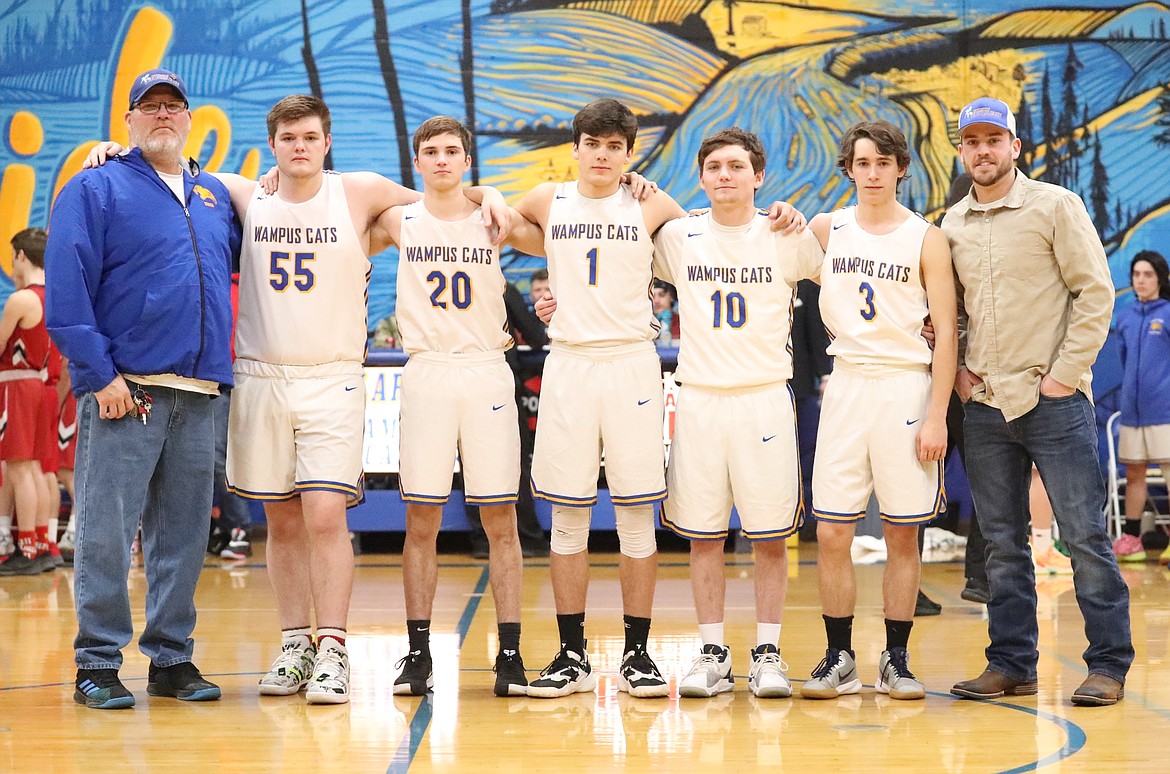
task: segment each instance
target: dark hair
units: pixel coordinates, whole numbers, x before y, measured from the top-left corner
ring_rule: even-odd
[[[1170,300],[1170,268],[1165,258],[1158,252],[1151,250],[1143,250],[1136,254],[1131,262],[1130,269],[1131,284],[1134,269],[1139,261],[1146,261],[1152,265],[1158,280],[1159,296],[1164,299]]]
[[[15,251],[22,251],[30,262],[38,268],[44,268],[44,259],[47,237],[46,230],[39,228],[27,228],[12,236],[11,245]]]
[[[719,148],[731,145],[738,145],[748,152],[754,173],[758,173],[764,171],[766,163],[766,154],[760,138],[755,134],[744,130],[738,127],[731,127],[719,131],[703,140],[697,155],[698,164],[701,170],[707,156]]]
[[[850,128],[841,141],[837,165],[848,178],[853,162],[856,142],[861,139],[868,139],[872,141],[880,154],[894,157],[900,170],[907,170],[911,160],[907,140],[903,132],[896,125],[884,120],[861,122]],[[903,179],[909,177],[908,173],[903,175]]]
[[[549,280],[549,274],[547,268],[539,268],[534,270],[530,278],[530,282],[540,280]]]
[[[269,112],[267,118],[267,132],[270,140],[275,138],[278,125],[282,123],[295,121],[308,117],[315,116],[320,118],[324,135],[329,135],[331,128],[331,119],[329,109],[321,99],[310,95],[297,94],[288,96],[277,102]]]
[[[632,151],[638,130],[637,119],[629,108],[616,100],[607,98],[597,100],[588,104],[575,115],[572,123],[573,145],[578,145],[582,134],[588,134],[595,137],[603,137],[615,134],[621,135],[625,138],[627,152]]]
[[[413,137],[413,149],[416,157],[423,142],[443,134],[451,134],[459,137],[465,153],[470,153],[472,137],[469,130],[460,122],[450,116],[435,116],[425,121],[416,131]]]
[[[675,286],[662,280],[655,279],[653,283],[653,288],[665,290],[670,295],[675,302],[678,298],[677,290]]]

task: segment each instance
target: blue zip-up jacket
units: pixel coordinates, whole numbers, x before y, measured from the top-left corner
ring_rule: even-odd
[[[46,252],[46,324],[55,343],[69,361],[74,393],[79,396],[105,388],[119,374],[157,375],[166,373],[218,382],[225,388],[232,385],[230,273],[240,248],[241,231],[226,188],[210,174],[184,172],[185,203],[180,201],[136,148],[96,169],[83,170],[65,185],[53,206]]]
[[[1132,427],[1170,424],[1170,301],[1158,298],[1148,302],[1136,301],[1119,314],[1116,326],[1120,345],[1120,354],[1123,370],[1121,393],[1121,424]]]

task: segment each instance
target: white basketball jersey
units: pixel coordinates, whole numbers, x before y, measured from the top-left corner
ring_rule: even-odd
[[[408,353],[424,351],[447,353],[465,353],[507,349],[511,344],[504,300],[505,280],[499,262],[499,249],[491,243],[480,209],[458,222],[436,219],[419,200],[404,207],[402,212],[397,279],[396,315],[404,350]]]
[[[791,325],[795,288],[784,279],[802,241],[815,238],[810,233],[788,236],[772,232],[766,213],[758,212],[749,224],[739,227],[720,226],[708,213],[678,219],[665,224],[655,238],[657,265],[677,287],[682,328],[676,377],[679,384],[720,389],[752,387],[786,381],[792,376]]]
[[[927,296],[921,280],[920,260],[924,239],[930,225],[918,215],[912,213],[895,231],[882,235],[869,234],[857,224],[855,206],[833,211],[829,236],[821,271],[820,310],[831,339],[829,353],[848,362],[899,365],[930,364],[932,357],[929,347],[921,335],[924,319],[928,313]]]
[[[601,346],[650,341],[656,338],[659,326],[652,310],[651,296],[653,244],[645,226],[640,205],[623,184],[616,193],[602,199],[591,199],[580,195],[575,181],[557,185],[549,215],[545,238],[551,292],[557,301],[557,308],[549,327],[550,340],[574,345]]]
[[[283,365],[313,365],[343,361],[364,362],[367,333],[367,292],[371,267],[352,222],[340,174],[325,171],[319,192],[307,202],[291,203],[257,189],[249,205],[244,224],[239,291],[240,299],[235,344],[237,358]]]

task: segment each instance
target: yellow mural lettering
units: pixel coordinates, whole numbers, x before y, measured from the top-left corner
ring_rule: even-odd
[[[39,152],[43,145],[44,133],[40,120],[35,114],[27,111],[18,111],[13,115],[9,128],[9,143],[14,153],[23,156],[32,156]]]
[[[33,167],[23,164],[11,164],[5,169],[0,185],[0,266],[7,276],[11,276],[12,266],[12,252],[9,247],[12,237],[18,232],[28,227],[35,184],[35,171]]]
[[[192,111],[192,123],[188,139],[183,151],[184,155],[196,158],[206,157],[200,152],[209,135],[214,134],[215,141],[209,159],[203,166],[209,172],[219,171],[226,157],[231,139],[231,124],[224,111],[213,105],[204,105]]]
[[[168,17],[154,8],[146,7],[139,11],[130,25],[120,52],[109,107],[108,137],[124,145],[128,144],[129,137],[125,117],[129,102],[129,94],[134,78],[145,71],[158,67],[169,44],[173,30],[173,24]]]
[[[241,176],[251,179],[258,179],[260,160],[260,151],[256,147],[248,150],[242,163],[239,172]]]
[[[55,200],[60,191],[69,180],[82,169],[82,164],[89,151],[99,143],[93,140],[82,143],[69,154],[59,170],[52,194],[51,202]]]

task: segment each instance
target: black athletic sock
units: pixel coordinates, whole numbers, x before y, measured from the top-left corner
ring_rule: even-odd
[[[1141,535],[1141,522],[1140,518],[1135,520],[1126,519],[1123,526],[1122,531],[1123,534],[1128,534],[1136,537]]]
[[[625,645],[624,652],[628,653],[632,651],[645,651],[652,619],[625,615],[624,619],[625,633]]]
[[[430,655],[429,641],[430,625],[430,619],[407,620],[409,648],[411,652],[420,652],[425,655]]]
[[[885,619],[886,639],[886,649],[891,650],[895,648],[907,648],[910,633],[914,622],[888,619]]]
[[[521,625],[518,621],[511,623],[498,623],[498,635],[500,651],[512,651],[518,653],[521,633]]]
[[[570,650],[580,655],[585,654],[585,643],[584,630],[585,612],[571,614],[557,614],[557,622],[562,648]]]
[[[828,643],[828,647],[832,649],[852,651],[851,639],[853,616],[842,617],[838,618],[822,615],[825,625]]]

